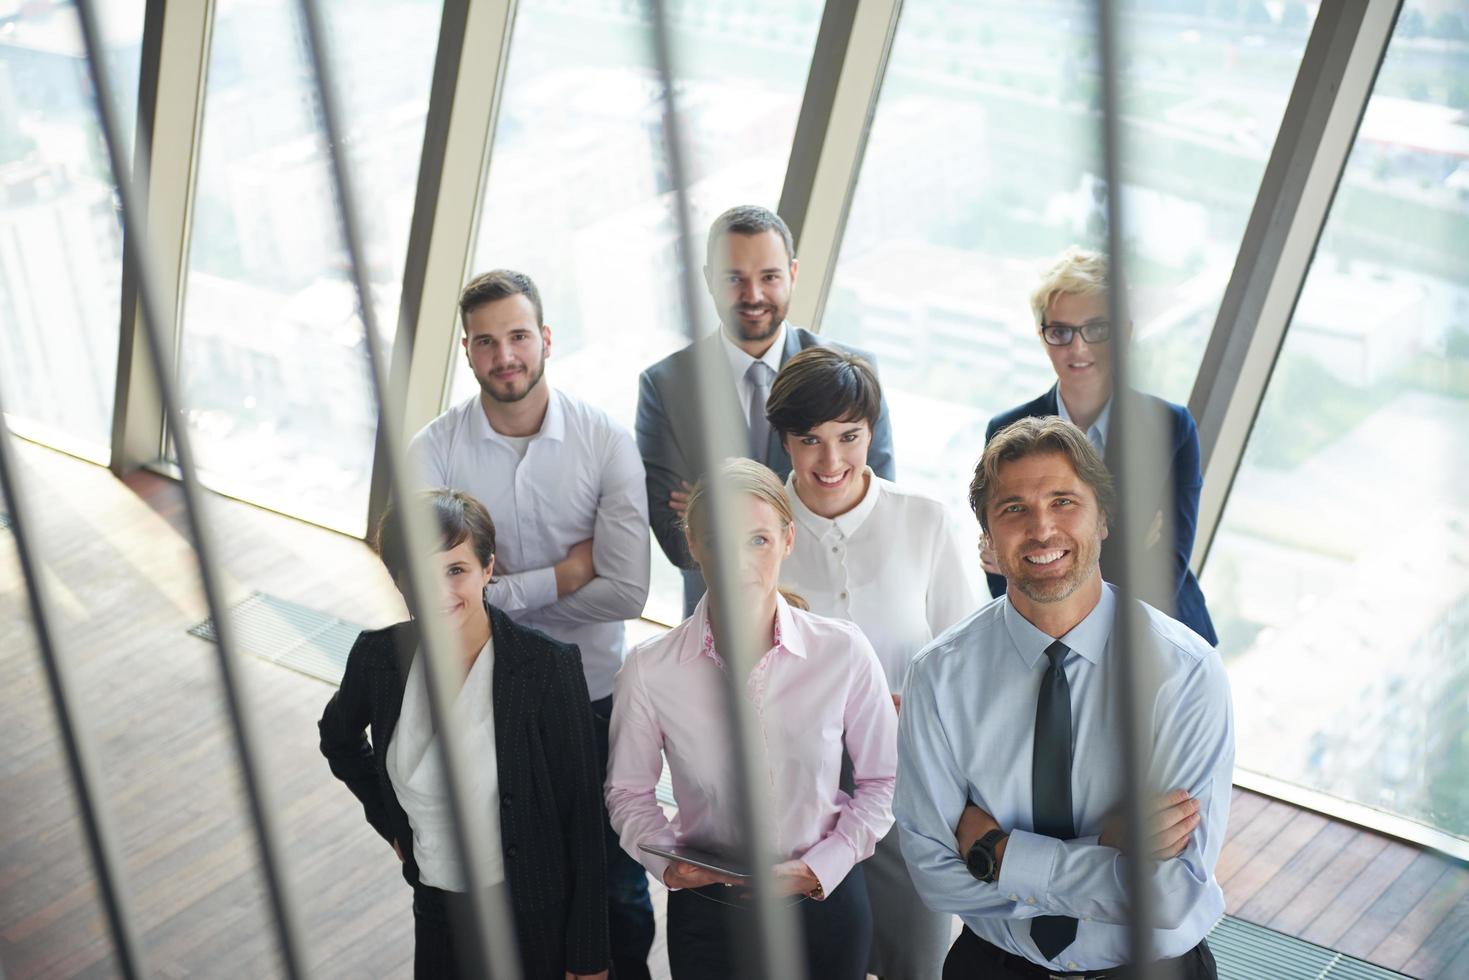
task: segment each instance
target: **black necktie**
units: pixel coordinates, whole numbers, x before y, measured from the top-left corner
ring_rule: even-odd
[[[1071,771],[1072,724],[1069,684],[1064,672],[1064,660],[1071,650],[1059,641],[1055,641],[1045,651],[1050,663],[1041,683],[1037,705],[1033,754],[1033,829],[1035,833],[1065,841],[1075,838],[1072,812]],[[1044,957],[1052,959],[1075,940],[1078,920],[1067,916],[1042,916],[1031,919],[1031,937]]]

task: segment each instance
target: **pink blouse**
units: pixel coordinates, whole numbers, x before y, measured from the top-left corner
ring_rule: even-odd
[[[897,718],[880,662],[868,641],[853,624],[794,609],[778,596],[773,647],[762,657],[747,681],[745,695],[754,709],[764,750],[760,768],[775,815],[774,838],[781,859],[804,859],[829,896],[856,863],[869,857],[893,822],[891,807],[895,783]],[[733,753],[725,725],[724,662],[715,650],[704,598],[691,617],[665,635],[638,645],[627,657],[615,682],[609,767],[605,787],[609,817],[623,848],[660,880],[669,861],[640,850],[639,844],[683,845],[730,853],[740,842]],[[654,796],[663,765],[661,753],[667,757],[678,812],[670,823]],[[850,796],[838,787],[844,745],[853,763],[854,791]]]

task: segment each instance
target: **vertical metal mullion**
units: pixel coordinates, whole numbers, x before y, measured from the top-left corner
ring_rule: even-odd
[[[784,179],[778,210],[790,229],[795,240],[800,242],[826,136],[830,127],[843,67],[856,23],[860,0],[825,0]]]
[[[734,501],[717,476],[723,459],[744,454],[737,420],[725,413],[719,399],[722,352],[715,346],[699,343],[709,331],[705,304],[700,301],[698,239],[693,232],[688,192],[688,175],[677,103],[674,57],[665,0],[652,0],[655,56],[663,105],[663,130],[675,200],[676,248],[684,274],[680,279],[680,295],[695,352],[699,396],[694,411],[704,438],[700,467],[707,479],[715,525],[714,544],[715,574],[706,578],[719,609],[733,611],[742,607],[736,588],[740,560],[732,543],[738,540]],[[745,830],[744,857],[754,876],[755,951],[749,956],[740,955],[739,975],[754,977],[793,977],[802,975],[796,926],[791,913],[779,903],[774,891],[771,804],[764,779],[756,778],[756,762],[762,749],[752,709],[744,697],[742,680],[761,656],[756,635],[745,617],[721,614],[713,623],[717,648],[733,655],[726,658],[732,669],[724,671],[726,716],[732,734],[738,817]]]
[[[306,976],[299,930],[285,880],[273,813],[256,759],[254,735],[235,658],[232,625],[226,613],[212,542],[204,521],[203,500],[187,425],[183,416],[162,326],[165,308],[158,289],[150,244],[142,225],[142,203],[123,149],[123,139],[104,59],[104,48],[94,0],[78,0],[77,7],[98,114],[123,211],[124,234],[134,245],[125,252],[137,289],[150,359],[167,422],[174,440],[187,521],[194,545],[203,593],[216,631],[216,649],[223,695],[230,720],[247,801],[254,823],[262,867],[286,973],[292,980]],[[146,147],[136,147],[140,161],[146,158]]]
[[[1193,563],[1196,570],[1203,566],[1310,267],[1402,5],[1400,0],[1342,0],[1320,6],[1266,169],[1188,402],[1199,428],[1204,478]]]
[[[452,708],[457,691],[447,625],[435,613],[428,556],[439,543],[427,513],[418,506],[406,468],[402,434],[395,425],[379,426],[380,445],[388,473],[388,485],[400,504],[393,512],[404,527],[408,561],[404,573],[412,608],[422,611],[419,618],[431,713],[445,760],[445,784],[475,924],[469,958],[472,973],[508,980],[519,975],[514,929],[506,905],[492,900],[481,877],[479,857],[500,846],[498,813],[470,815],[466,794],[470,769],[461,726],[452,724]],[[341,112],[324,23],[317,1],[298,0],[336,193],[334,197],[363,324],[372,382],[380,413],[397,398],[389,389],[390,383],[369,285],[357,198],[347,161]],[[407,372],[395,372],[400,384]]]
[[[903,0],[828,0],[812,61],[781,199],[781,214],[794,231],[803,275],[791,301],[791,318],[818,331],[833,279],[841,244],[903,8]],[[830,37],[841,40],[839,51],[824,50],[822,46]]]
[[[422,306],[429,253],[439,203],[453,104],[464,59],[470,0],[443,0],[440,30],[423,137],[414,207],[407,242],[398,318],[389,367],[388,401],[379,406],[378,429],[369,488],[368,528],[375,527],[387,507],[390,496],[390,479],[382,430],[390,426],[401,432],[406,399],[407,383]]]
[[[1145,801],[1150,794],[1147,784],[1151,727],[1141,708],[1153,702],[1146,693],[1157,684],[1143,641],[1148,635],[1141,606],[1133,600],[1149,573],[1140,537],[1152,518],[1139,495],[1130,493],[1128,487],[1148,485],[1149,475],[1168,471],[1151,440],[1134,438],[1143,431],[1142,420],[1129,397],[1130,347],[1127,331],[1114,331],[1112,361],[1112,413],[1108,441],[1114,452],[1121,532],[1108,541],[1120,560],[1116,608],[1109,652],[1119,676],[1116,687],[1125,825],[1124,883],[1130,909],[1127,922],[1131,971],[1141,980],[1155,977],[1150,925],[1155,902],[1146,852]],[[1110,286],[1107,292],[1109,320],[1116,324],[1128,324],[1122,204],[1123,173],[1119,109],[1121,77],[1118,53],[1118,0],[1099,0],[1097,14],[1101,84],[1101,141],[1106,197],[1107,239]]]
[[[29,506],[21,485],[20,470],[0,399],[0,491],[6,499],[40,655],[57,720],[104,911],[111,930],[120,975],[131,980],[145,975],[139,944],[128,906],[110,820],[98,789],[97,772],[85,732],[78,723],[75,698],[69,676],[52,633],[53,607],[30,529]]]
[[[119,476],[129,465],[125,446],[132,380],[132,366],[137,335],[132,326],[137,313],[138,291],[132,263],[126,257],[127,251],[135,247],[132,236],[123,236],[124,255],[120,289],[119,324],[119,346],[115,372],[113,414],[110,438],[109,467]],[[133,173],[146,176],[147,170],[143,162],[151,158],[163,44],[164,0],[147,0],[144,15],[135,128]],[[146,208],[150,181],[144,177],[139,180],[139,196],[142,206]]]

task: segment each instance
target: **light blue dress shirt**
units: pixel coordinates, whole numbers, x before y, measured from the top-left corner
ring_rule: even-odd
[[[1107,438],[1110,420],[1111,399],[1109,398],[1094,422],[1085,432],[1087,437],[1099,454],[1105,458]],[[1070,413],[1058,388],[1056,395],[1058,417],[1069,423],[1076,424]]]
[[[1038,630],[1002,596],[951,628],[922,650],[909,669],[900,717],[895,811],[904,856],[920,896],[935,910],[956,913],[982,939],[1057,972],[1106,969],[1128,962],[1128,901],[1122,852],[1098,843],[1105,817],[1121,803],[1123,790],[1116,700],[1117,652],[1110,640],[1117,601],[1115,588],[1104,584],[1100,602],[1062,641],[1072,650],[1064,665],[1071,695],[1073,726],[1072,797],[1077,840],[1062,841],[1032,833],[1032,758],[1036,703],[1052,637]],[[1232,708],[1226,675],[1216,651],[1184,626],[1145,604],[1147,628],[1138,649],[1153,658],[1158,691],[1147,703],[1153,742],[1148,780],[1157,792],[1181,787],[1200,802],[1202,820],[1185,850],[1175,858],[1151,864],[1155,914],[1153,956],[1163,958],[1184,954],[1202,940],[1224,912],[1224,895],[1213,874],[1226,831],[1234,757]],[[1010,835],[997,883],[982,883],[969,875],[953,832],[968,800],[987,810]],[[1045,960],[1030,937],[1029,919],[1042,915],[1066,915],[1079,919],[1076,940],[1051,960]]]

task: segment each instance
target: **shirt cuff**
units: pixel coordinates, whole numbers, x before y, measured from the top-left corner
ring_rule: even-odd
[[[829,897],[849,873],[856,862],[856,854],[848,843],[833,832],[810,848],[801,858],[811,870],[821,886],[824,896]]]
[[[1062,842],[1053,838],[1020,830],[1010,832],[996,885],[1000,892],[1016,903],[1017,908],[1030,908],[1043,909]]]

